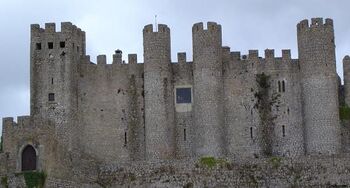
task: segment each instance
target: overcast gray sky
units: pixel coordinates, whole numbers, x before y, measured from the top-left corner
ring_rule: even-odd
[[[167,24],[171,28],[172,51],[172,60],[176,62],[176,53],[180,51],[188,53],[188,59],[192,59],[192,43],[191,28],[194,23],[199,22],[215,21],[221,24],[223,29],[223,45],[231,47],[231,51],[240,51],[245,54],[250,49],[258,49],[261,57],[265,48],[274,49],[277,57],[281,55],[280,49],[292,49],[292,56],[297,59],[296,24],[303,19],[315,17],[334,18],[337,59],[337,72],[342,78],[342,71],[341,60],[346,54],[350,54],[350,0],[344,0],[146,0],[94,0],[0,0],[0,58],[1,67],[0,72],[0,117],[24,115],[29,115],[29,50],[30,24],[37,23],[43,26],[47,22],[56,22],[59,29],[59,22],[70,21],[87,32],[87,54],[91,55],[91,59],[94,63],[98,54],[106,54],[110,63],[114,50],[118,48],[123,50],[125,60],[128,53],[138,53],[138,59],[142,62],[142,30],[144,25],[154,22],[154,15],[158,15],[158,22]]]

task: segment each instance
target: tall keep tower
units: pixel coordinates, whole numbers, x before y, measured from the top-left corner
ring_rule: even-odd
[[[302,77],[302,90],[303,106],[305,133],[306,151],[309,154],[336,154],[340,149],[340,136],[338,98],[338,84],[336,70],[335,48],[333,22],[331,19],[326,19],[324,24],[322,18],[313,18],[311,21],[311,25],[309,25],[308,20],[302,20],[297,26],[299,60]]]
[[[174,157],[175,142],[174,129],[174,98],[172,82],[171,59],[170,34],[170,30],[166,25],[160,24],[158,26],[158,31],[153,31],[153,25],[146,25],[143,30],[144,58],[144,78],[145,100],[145,123],[146,145],[146,157],[148,160],[167,159]]]
[[[75,26],[68,22],[61,23],[61,32],[56,32],[55,23],[49,23],[45,24],[45,29],[40,28],[37,24],[31,25],[31,52],[30,70],[31,78],[30,82],[31,92],[31,110],[32,124],[51,125],[55,125],[55,132],[60,140],[71,148],[72,140],[72,125],[76,125],[77,111],[78,75],[77,77],[78,66],[80,59],[85,53],[85,33]]]
[[[207,29],[203,29],[203,23],[194,24],[192,29],[193,39],[193,58],[194,68],[193,72],[194,80],[194,121],[196,133],[195,138],[195,152],[197,156],[205,155],[214,156],[222,156],[224,153],[223,135],[224,131],[223,122],[224,117],[223,112],[222,95],[223,91],[222,68],[222,40],[221,25],[211,22],[207,22]]]

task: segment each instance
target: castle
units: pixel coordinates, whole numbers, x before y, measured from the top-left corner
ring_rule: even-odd
[[[30,64],[30,116],[19,116],[16,122],[11,118],[3,118],[3,148],[5,155],[0,160],[6,160],[6,173],[30,170],[43,170],[49,173],[71,174],[71,164],[78,166],[87,161],[93,161],[98,164],[119,163],[131,161],[145,161],[182,160],[207,156],[222,158],[257,158],[264,156],[294,157],[319,155],[324,156],[335,155],[343,152],[341,138],[338,91],[340,84],[336,70],[336,64],[333,21],[331,19],[313,18],[310,23],[306,19],[297,24],[298,59],[292,59],[290,50],[282,50],[282,57],[275,57],[274,50],[266,49],[264,58],[260,57],[257,50],[249,50],[249,54],[243,55],[239,52],[231,52],[229,47],[223,47],[221,25],[213,22],[194,24],[192,29],[193,47],[193,62],[186,61],[186,53],[177,53],[177,62],[171,62],[170,28],[160,23],[155,30],[152,24],[143,28],[144,62],[139,64],[136,54],[129,54],[127,64],[122,58],[122,50],[116,50],[111,64],[106,64],[106,55],[98,55],[96,64],[90,61],[90,57],[86,55],[85,32],[68,22],[61,23],[61,31],[56,31],[54,23],[45,23],[45,29],[36,24],[31,25]],[[344,58],[345,102],[350,105],[350,57]]]

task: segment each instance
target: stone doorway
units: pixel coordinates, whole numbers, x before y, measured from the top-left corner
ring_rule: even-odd
[[[22,154],[22,163],[21,168],[22,166],[22,171],[31,171],[36,170],[37,158],[35,149],[30,145],[28,145],[23,149]]]

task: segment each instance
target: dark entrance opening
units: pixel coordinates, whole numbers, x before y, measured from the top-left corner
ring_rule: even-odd
[[[36,165],[37,161],[36,152],[34,148],[32,146],[28,145],[23,149],[22,156],[22,171],[29,171],[36,170]]]

